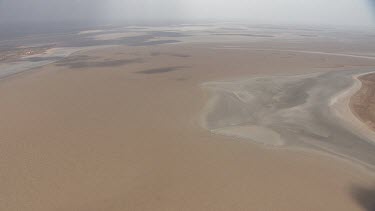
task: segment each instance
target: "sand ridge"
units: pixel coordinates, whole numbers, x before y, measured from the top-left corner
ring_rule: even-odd
[[[374,131],[374,120],[373,116],[374,112],[372,107],[373,103],[372,104],[373,94],[373,79],[374,73],[370,73],[370,74],[361,75],[357,77],[358,82],[360,83],[360,87],[358,88],[358,92],[353,96],[350,102],[350,106],[354,114],[360,119],[370,128]]]

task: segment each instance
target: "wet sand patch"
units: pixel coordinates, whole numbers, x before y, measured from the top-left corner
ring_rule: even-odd
[[[186,66],[174,66],[176,67],[171,67],[157,68],[151,69],[140,71],[136,72],[138,73],[143,74],[157,74],[171,72],[179,70],[186,68]]]
[[[375,211],[375,187],[370,187],[354,186],[353,188],[352,186],[351,192],[353,197],[357,202],[364,210],[365,211]]]
[[[224,36],[239,36],[252,37],[267,38],[272,38],[276,36],[270,35],[265,35],[249,34],[243,34],[245,33],[241,34],[225,33],[214,33],[211,35]]]
[[[109,67],[113,67],[126,65],[138,63],[142,63],[144,61],[140,58],[130,59],[110,60],[106,60],[98,61],[98,58],[94,58],[86,56],[80,55],[76,56],[72,56],[62,60],[55,63],[56,66],[64,66],[75,69],[84,68],[94,68]]]
[[[153,56],[170,56],[182,58],[186,58],[191,57],[191,55],[179,53],[175,53],[163,52],[151,52],[150,55]]]

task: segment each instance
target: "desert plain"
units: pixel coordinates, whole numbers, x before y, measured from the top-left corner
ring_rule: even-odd
[[[32,55],[6,54],[8,59],[1,62],[0,71],[6,70],[0,82],[0,210],[70,211],[95,210],[117,211],[124,210],[342,210],[373,210],[375,197],[375,142],[372,124],[373,109],[362,102],[369,101],[361,81],[373,79],[367,75],[375,70],[375,44],[375,31],[349,31],[328,28],[252,26],[237,24],[211,24],[149,27],[133,27],[87,30],[73,34],[35,38],[22,38],[1,42],[7,49],[36,44],[44,51]]]

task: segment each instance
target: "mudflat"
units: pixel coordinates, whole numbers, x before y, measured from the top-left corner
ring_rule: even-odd
[[[263,109],[286,108],[302,105],[312,97],[325,102],[331,95],[352,85],[351,74],[356,70],[370,69],[375,66],[375,59],[311,53],[297,51],[330,52],[359,56],[344,49],[352,49],[351,45],[364,46],[359,51],[368,58],[369,46],[351,42],[336,44],[321,38],[304,38],[298,41],[271,37],[244,36],[239,43],[237,35],[211,35],[211,29],[204,34],[190,29],[190,36],[175,38],[180,41],[170,44],[140,45],[139,38],[135,39],[136,45],[122,45],[76,53],[57,62],[0,82],[0,163],[1,173],[0,188],[1,210],[164,210],[362,210],[371,206],[374,177],[372,171],[348,159],[311,148],[281,148],[259,144],[267,139],[278,146],[287,143],[300,143],[300,137],[314,138],[317,143],[324,136],[329,149],[336,146],[339,139],[350,133],[330,121],[330,115],[316,120],[291,118],[281,120],[299,126],[300,131],[293,133],[286,128],[283,133],[266,133],[272,129],[265,127],[264,120],[281,121],[277,114]],[[250,91],[256,91],[269,106],[258,106],[265,120],[259,117],[249,129],[244,123],[239,130],[243,136],[236,137],[217,134],[207,130],[221,126],[216,120],[208,123],[209,129],[201,126],[207,114],[207,107],[216,105],[212,91],[207,90],[206,85],[214,85],[247,90],[236,82],[245,81]],[[228,95],[219,113],[210,118],[220,117],[225,127],[230,113],[226,109],[238,108],[239,102],[232,102]],[[316,100],[305,109],[307,115],[325,106]],[[355,157],[372,165],[374,160],[369,151]],[[338,152],[358,153],[354,150],[349,151],[349,137],[341,148],[333,148]],[[238,98],[245,102],[252,102],[253,97],[245,93],[238,93]],[[329,83],[337,77],[343,79],[342,83]],[[279,103],[274,104],[268,99],[274,99],[276,94]],[[329,138],[337,130],[340,137]],[[358,143],[355,147],[361,150],[366,147]],[[253,83],[248,83],[256,78],[263,80]]]
[[[286,147],[309,148],[325,152],[360,163],[372,170],[375,168],[375,145],[373,132],[362,127],[361,130],[346,123],[348,116],[352,113],[340,113],[342,107],[348,107],[346,103],[336,99],[340,93],[351,88],[355,82],[353,78],[355,74],[359,74],[361,70],[340,70],[335,72],[287,76],[273,76],[257,77],[228,82],[213,82],[203,85],[214,92],[212,101],[216,101],[207,110],[204,125],[214,133],[250,139],[259,143],[274,147]],[[362,70],[363,73],[370,70]]]

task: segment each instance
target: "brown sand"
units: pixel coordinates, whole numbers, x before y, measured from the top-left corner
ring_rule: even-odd
[[[373,130],[375,130],[375,74],[369,74],[361,76],[358,79],[361,81],[362,85],[360,90],[352,97],[351,102],[351,106],[352,110],[357,116],[359,118],[365,123]]]
[[[354,65],[375,66],[375,61],[325,56],[323,63],[321,56],[262,51],[212,50],[211,46],[192,44],[182,44],[148,47],[122,47],[86,52],[84,56],[69,60],[69,64],[50,65],[0,83],[0,170],[0,210],[70,211],[95,210],[117,211],[122,210],[347,210],[360,210],[367,205],[362,204],[362,195],[369,196],[358,187],[370,187],[372,175],[360,168],[334,158],[309,152],[267,149],[248,142],[211,134],[199,126],[200,113],[209,95],[198,86],[203,82],[257,74],[287,74],[312,72],[312,68]],[[123,63],[115,62],[111,65],[110,61],[127,60],[141,58],[143,62]],[[174,57],[173,53],[186,54],[192,57]],[[150,51],[163,53],[157,56],[150,55]],[[357,194],[353,197],[352,187]],[[75,62],[81,65],[70,65]]]

